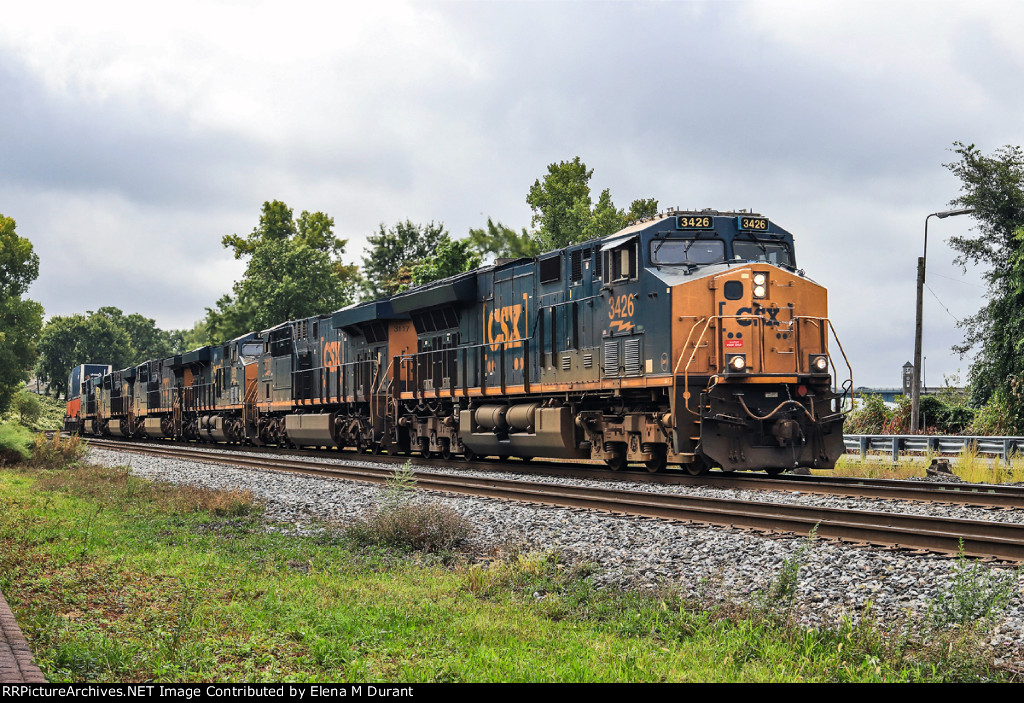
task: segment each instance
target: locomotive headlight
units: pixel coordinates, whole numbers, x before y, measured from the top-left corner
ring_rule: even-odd
[[[731,355],[727,355],[726,361],[726,365],[729,372],[744,372],[746,369],[746,362],[744,354],[733,354]]]
[[[753,297],[756,299],[762,299],[766,297],[768,280],[767,274],[763,272],[758,272],[753,274]]]
[[[825,373],[828,369],[828,358],[824,355],[812,355],[810,359],[810,365],[812,372]]]

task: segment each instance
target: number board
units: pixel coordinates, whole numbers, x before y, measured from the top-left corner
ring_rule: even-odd
[[[677,229],[684,230],[706,230],[713,229],[713,218],[709,216],[677,216]]]
[[[752,231],[760,231],[767,232],[769,229],[769,222],[768,218],[760,217],[751,217],[739,216],[737,220],[739,230]]]

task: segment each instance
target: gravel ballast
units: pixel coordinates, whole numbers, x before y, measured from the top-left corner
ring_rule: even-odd
[[[526,549],[557,550],[566,560],[587,562],[597,567],[589,578],[597,585],[649,589],[664,585],[677,586],[688,592],[724,598],[744,598],[772,584],[786,562],[802,552],[795,607],[800,619],[808,625],[833,625],[845,618],[857,619],[867,606],[880,623],[926,614],[930,604],[949,585],[957,560],[815,540],[810,546],[805,538],[767,537],[719,527],[679,524],[660,520],[486,499],[423,492],[416,498],[449,505],[473,522],[472,549],[485,554],[510,544]],[[249,491],[266,504],[266,518],[302,530],[324,521],[344,523],[369,514],[379,503],[383,488],[374,484],[263,471],[243,470],[197,462],[91,449],[89,460],[104,465],[130,465],[136,475],[175,483]],[[632,490],[668,491],[765,501],[808,502],[836,507],[951,515],[967,519],[1024,522],[1022,511],[974,508],[962,506],[774,492],[631,483],[620,486]],[[1024,665],[1024,573],[989,565],[1016,579],[1015,596],[990,637],[1000,663]],[[536,480],[608,486],[607,482],[532,476]]]

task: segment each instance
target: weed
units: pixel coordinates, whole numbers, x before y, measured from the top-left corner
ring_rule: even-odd
[[[416,488],[415,474],[409,461],[393,471],[387,482],[380,508],[368,516],[353,522],[346,530],[347,535],[358,544],[410,549],[431,553],[447,552],[453,550],[465,541],[471,533],[471,524],[467,519],[450,507],[432,503],[412,503]]]
[[[102,510],[102,506],[97,506],[95,512],[89,513],[84,530],[79,531],[82,535],[82,547],[79,556],[79,561],[84,561],[88,553],[93,536],[94,523]]]
[[[796,597],[799,584],[799,572],[806,564],[806,558],[816,539],[817,524],[800,543],[795,552],[785,559],[777,575],[761,593],[758,604],[760,609],[769,612],[790,614],[796,602]]]
[[[76,435],[62,438],[59,433],[55,433],[51,439],[47,439],[45,435],[40,433],[34,437],[29,464],[34,467],[57,470],[77,466],[88,450],[87,443]]]
[[[467,566],[465,572],[467,589],[476,596],[483,598],[505,591],[519,592],[534,596],[542,596],[549,593],[562,592],[577,587],[585,577],[597,570],[593,564],[585,563],[566,564],[556,551],[532,551],[524,552],[514,547],[494,561]]]
[[[1006,609],[1013,595],[1018,576],[1018,571],[997,571],[967,559],[963,551],[962,541],[950,581],[935,596],[928,608],[927,621],[933,631],[965,626],[986,629],[991,628]]]
[[[178,662],[181,651],[182,644],[199,622],[198,607],[200,599],[197,591],[186,586],[180,600],[174,623],[167,631],[163,632],[162,647],[169,661]]]
[[[411,461],[407,461],[400,467],[393,470],[386,483],[383,503],[387,507],[393,507],[407,503],[415,493],[417,483]]]
[[[406,502],[386,506],[367,517],[354,521],[346,530],[347,535],[358,544],[412,549],[430,553],[446,552],[455,549],[467,539],[471,532],[471,524],[467,519],[450,507],[431,503],[423,504]]]

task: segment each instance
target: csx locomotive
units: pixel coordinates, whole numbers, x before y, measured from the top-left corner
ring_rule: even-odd
[[[774,473],[798,467],[832,468],[842,452],[843,400],[853,381],[836,390],[830,341],[841,351],[827,315],[827,291],[796,268],[793,236],[761,214],[708,211],[672,212],[631,225],[613,235],[530,258],[510,260],[322,316],[288,322],[220,344],[125,369],[90,375],[88,366],[74,370],[65,429],[90,434],[261,444],[349,447],[372,452],[535,458],[598,459],[615,470],[636,462],[655,472],[672,464],[697,475],[711,469],[762,469]]]

